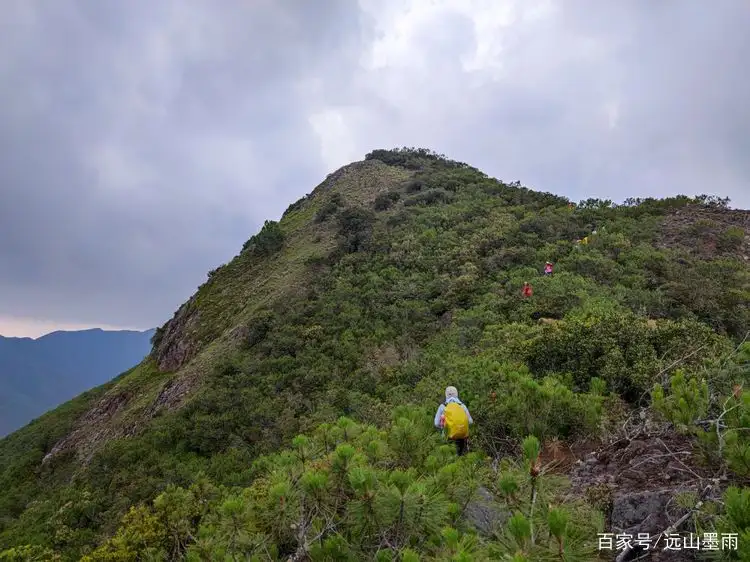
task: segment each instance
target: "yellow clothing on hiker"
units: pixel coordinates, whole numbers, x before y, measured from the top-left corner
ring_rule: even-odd
[[[462,406],[455,402],[449,402],[445,408],[445,428],[447,431],[447,438],[452,440],[459,439],[464,439],[468,436],[469,428],[468,430],[469,422],[466,412]]]

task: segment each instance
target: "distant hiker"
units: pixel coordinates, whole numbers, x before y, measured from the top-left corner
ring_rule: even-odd
[[[552,275],[553,271],[553,266],[551,262],[546,262],[545,265],[544,270],[544,274],[545,276],[550,275]]]
[[[445,389],[445,402],[440,405],[435,415],[434,424],[438,429],[443,429],[448,440],[455,441],[457,454],[461,456],[465,454],[467,450],[467,442],[469,434],[469,425],[474,423],[468,409],[458,398],[458,393],[456,387],[450,386]]]
[[[524,282],[522,292],[522,296],[525,298],[531,297],[533,294],[533,290],[531,286],[528,282]]]
[[[588,236],[586,237],[584,237],[581,242],[582,244],[587,245],[589,240],[588,241]]]

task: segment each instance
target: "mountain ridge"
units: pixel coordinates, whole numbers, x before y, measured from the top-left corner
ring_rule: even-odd
[[[103,333],[114,333],[143,334],[151,334],[157,329],[153,328],[145,330],[120,329],[86,328],[88,329],[72,330],[55,330],[36,337],[24,336],[7,336],[0,333],[0,339],[16,341],[28,341],[32,342],[50,338],[51,337],[58,337],[65,334]]]
[[[374,150],[362,161],[342,167],[286,210],[280,221],[267,221],[231,261],[209,272],[207,281],[153,335],[151,353],[139,365],[0,441],[0,483],[18,490],[0,504],[0,548],[38,542],[74,556],[111,536],[128,507],[150,502],[172,486],[192,486],[201,473],[226,486],[255,486],[255,461],[284,448],[291,439],[347,416],[378,427],[388,427],[390,410],[406,404],[430,408],[447,384],[455,384],[480,424],[475,442],[486,453],[511,455],[510,443],[535,434],[546,449],[549,439],[576,440],[605,428],[628,427],[630,409],[642,407],[654,384],[664,385],[660,416],[675,416],[672,392],[681,391],[681,370],[694,377],[711,368],[712,396],[723,396],[748,373],[737,352],[750,326],[748,259],[747,211],[728,210],[726,200],[708,196],[634,200],[618,205],[592,198],[574,205],[565,198],[498,181],[469,166],[423,149]],[[58,528],[79,537],[55,544],[34,521],[87,494],[94,498],[96,518],[60,522]],[[29,501],[39,497],[40,485],[55,492],[28,512]],[[520,286],[530,279],[535,296],[523,300]],[[545,260],[556,263],[553,276],[540,275]],[[292,537],[274,543],[286,552]],[[25,470],[41,475],[22,479]],[[647,420],[659,409],[650,405]]]
[[[0,379],[3,383],[2,412],[0,416],[0,435],[4,435],[35,417],[90,388],[101,384],[141,360],[150,350],[150,339],[155,330],[136,331],[132,330],[105,330],[94,328],[85,330],[54,331],[36,338],[19,338],[0,336]]]

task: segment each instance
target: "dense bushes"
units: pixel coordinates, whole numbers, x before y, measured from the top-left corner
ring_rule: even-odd
[[[404,206],[421,205],[432,205],[438,203],[448,203],[454,199],[450,192],[439,189],[420,193],[409,198],[404,201]]]
[[[306,202],[308,202],[311,198],[311,194],[307,194],[295,202],[289,205],[283,214],[282,219],[287,216],[303,208]]]
[[[388,429],[359,424],[345,417],[319,427],[309,435],[296,435],[291,448],[253,462],[253,484],[240,490],[216,485],[202,475],[189,487],[170,486],[148,506],[131,507],[115,536],[82,560],[89,562],[127,559],[158,558],[208,560],[244,558],[254,560],[284,560],[291,556],[316,560],[455,560],[488,559],[520,551],[542,557],[561,552],[566,556],[594,555],[596,532],[602,529],[602,516],[578,503],[564,503],[564,482],[558,478],[536,476],[540,447],[534,437],[523,440],[524,463],[505,462],[499,474],[494,474],[479,453],[457,458],[453,446],[445,444],[430,426],[427,412],[400,407]],[[488,508],[498,514],[488,527],[470,515],[470,506],[478,500],[481,486],[497,495]],[[510,519],[499,515],[511,509],[515,513]],[[477,523],[484,533],[477,535]]]
[[[315,222],[323,222],[336,213],[343,207],[343,200],[340,193],[334,193],[320,208],[316,213],[315,218]]]
[[[651,392],[655,409],[675,425],[678,430],[696,436],[703,447],[709,461],[720,471],[723,466],[742,477],[750,477],[750,436],[747,431],[750,426],[750,393],[743,390],[750,382],[750,343],[744,343],[724,360],[716,364],[706,373],[692,373],[681,369],[671,376],[668,383],[655,383]]]
[[[277,252],[282,248],[285,237],[282,229],[278,222],[266,220],[259,233],[250,238],[243,246],[243,251],[250,251],[253,255],[262,256],[269,256]]]
[[[342,211],[339,217],[339,227],[338,234],[344,238],[342,245],[343,249],[347,252],[355,252],[367,249],[371,239],[375,220],[374,214],[367,209],[355,207],[348,207]]]
[[[390,165],[399,166],[413,170],[418,170],[432,164],[439,163],[441,167],[456,168],[468,167],[468,165],[460,162],[453,161],[442,155],[428,149],[420,148],[410,148],[405,147],[390,150],[382,149],[373,150],[365,156],[365,160],[376,159]]]
[[[746,236],[744,230],[741,228],[734,226],[727,229],[720,234],[717,241],[716,246],[719,251],[727,252],[731,252],[739,250],[744,242]]]
[[[379,194],[375,199],[374,204],[375,210],[380,211],[386,210],[390,208],[394,203],[400,200],[401,194],[397,190],[394,190]]]
[[[651,327],[645,319],[639,318],[632,313],[611,308],[599,307],[569,314],[562,323],[546,326],[543,333],[532,341],[527,352],[526,359],[531,369],[538,373],[571,373],[577,389],[587,389],[592,378],[599,377],[605,381],[609,389],[630,400],[636,401],[651,387],[657,374],[676,361],[684,366],[700,364],[705,356],[693,353],[697,348],[712,356],[727,347],[708,328],[695,322],[665,323]]]

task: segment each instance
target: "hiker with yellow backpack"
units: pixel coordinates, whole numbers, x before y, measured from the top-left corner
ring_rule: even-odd
[[[457,454],[461,456],[465,454],[467,450],[467,444],[469,433],[469,425],[474,423],[468,409],[458,398],[458,393],[456,387],[450,386],[445,389],[445,402],[440,405],[436,413],[434,423],[435,427],[442,430],[447,439],[455,442]]]

